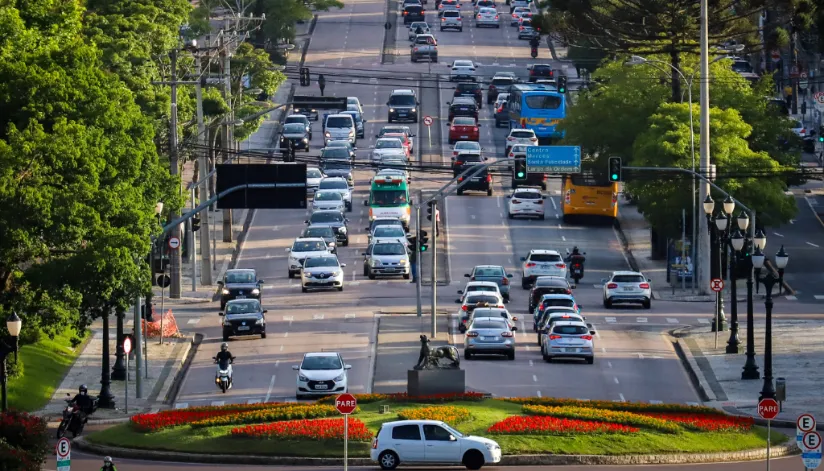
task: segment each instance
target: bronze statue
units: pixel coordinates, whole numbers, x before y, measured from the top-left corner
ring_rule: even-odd
[[[458,351],[454,346],[444,346],[431,349],[429,345],[430,340],[424,335],[420,335],[421,347],[419,358],[414,370],[437,369],[457,369],[461,366]],[[440,360],[450,360],[450,362],[445,364]]]

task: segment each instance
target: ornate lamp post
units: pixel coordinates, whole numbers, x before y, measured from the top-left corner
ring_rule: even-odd
[[[755,269],[758,282],[763,283],[766,291],[765,303],[766,319],[764,357],[764,376],[762,389],[759,396],[759,400],[765,398],[775,398],[775,389],[773,383],[772,360],[772,313],[773,305],[772,292],[774,285],[783,283],[783,274],[788,262],[789,258],[782,245],[775,257],[775,263],[779,271],[779,276],[777,279],[772,273],[772,271],[768,271],[766,276],[761,277],[760,272],[764,265],[765,257],[762,251],[758,247],[752,257],[753,265]]]
[[[763,231],[758,231],[752,239],[746,241],[745,254],[749,269],[747,273],[747,333],[746,361],[742,371],[741,380],[755,380],[760,379],[760,374],[758,366],[755,359],[754,344],[754,317],[753,294],[754,277],[752,268],[754,264],[754,250],[762,250],[766,244],[766,237]],[[749,218],[743,213],[739,220],[743,215],[749,223]]]
[[[721,211],[715,212],[716,205],[715,202],[708,194],[703,203],[703,208],[707,218],[711,241],[712,255],[711,260],[712,266],[711,268],[712,278],[721,278],[723,271],[723,259],[722,254],[723,250],[726,246],[730,227],[728,214],[731,216],[735,208],[735,201],[729,196],[724,200]],[[724,311],[723,301],[723,297],[719,291],[716,295],[716,315],[712,324],[712,332],[725,330],[726,319]]]
[[[115,409],[115,404],[114,397],[110,389],[110,350],[109,341],[110,337],[109,330],[109,312],[105,312],[102,317],[103,327],[102,363],[101,382],[101,389],[98,396],[98,407],[106,409]]]
[[[15,361],[17,360],[18,344],[18,339],[22,326],[22,321],[14,312],[6,319],[6,326],[9,333],[9,337],[5,339],[0,339],[0,392],[2,405],[0,409],[3,413],[8,410],[7,397],[7,379],[6,358],[10,353],[14,353]]]
[[[123,348],[124,328],[124,323],[125,311],[119,307],[116,310],[116,349],[115,362],[111,374],[111,380],[125,380],[127,375],[125,364],[125,352]]]

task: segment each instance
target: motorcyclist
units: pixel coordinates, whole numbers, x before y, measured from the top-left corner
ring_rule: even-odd
[[[80,417],[85,423],[86,416],[92,413],[94,408],[94,399],[88,395],[88,391],[87,386],[84,384],[79,387],[79,391],[77,395],[71,400],[72,403],[78,406],[80,413]]]
[[[104,458],[103,466],[101,467],[101,471],[117,471],[116,466],[115,466],[111,457],[108,456]]]
[[[228,343],[225,342],[221,344],[221,349],[215,357],[215,363],[219,364],[218,369],[223,362],[228,362],[231,366],[231,364],[235,358],[231,353],[228,348]],[[232,376],[230,371],[229,378],[229,388],[233,387],[232,386]]]
[[[529,42],[531,48],[533,49],[537,49],[539,46],[540,42],[538,38],[539,37],[532,37]]]
[[[418,25],[415,31],[416,35],[419,35],[424,34],[424,30],[423,30],[422,26]]]
[[[577,246],[575,246],[572,251],[568,256],[565,262],[572,264],[580,264],[583,271],[583,264],[585,260],[585,255],[581,254]]]
[[[324,92],[326,83],[325,78],[323,74],[319,74],[317,81],[321,94],[321,96],[324,96]]]

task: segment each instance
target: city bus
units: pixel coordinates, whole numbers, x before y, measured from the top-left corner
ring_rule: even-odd
[[[511,129],[518,128],[533,129],[539,140],[539,145],[550,145],[554,142],[563,138],[565,133],[557,129],[560,122],[566,118],[567,104],[565,95],[557,91],[554,86],[539,84],[516,84],[509,87],[509,96],[507,104]]]
[[[569,174],[563,176],[562,197],[561,201],[563,221],[567,222],[574,217],[580,216],[601,217],[612,223],[618,214],[618,194],[619,190],[618,183],[609,182],[606,178],[598,178],[590,174]]]
[[[372,180],[369,198],[366,204],[369,208],[369,218],[370,222],[378,218],[396,218],[401,220],[405,229],[408,230],[411,217],[411,210],[409,190],[407,180],[401,176],[393,175],[389,176],[377,176]]]

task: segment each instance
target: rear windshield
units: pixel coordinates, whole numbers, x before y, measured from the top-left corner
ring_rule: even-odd
[[[462,83],[457,86],[458,91],[471,91],[480,90],[480,86],[477,84],[466,84]]]
[[[303,123],[305,124],[308,120],[305,116],[301,115],[291,115],[293,116],[288,116],[285,121],[285,124],[296,123]]]
[[[307,169],[307,178],[322,178],[322,174],[319,169]]]
[[[296,241],[293,245],[292,252],[304,252],[321,251],[325,251],[327,247],[325,243],[320,241]]]
[[[481,303],[498,304],[498,298],[491,296],[471,296],[467,298],[467,304],[476,304]]]
[[[348,185],[346,181],[340,180],[324,180],[320,182],[319,187],[320,190],[327,189],[348,189]]]
[[[513,130],[510,134],[511,137],[520,138],[530,138],[535,137],[534,132],[530,131]]]
[[[536,72],[545,72],[551,70],[552,70],[551,66],[544,64],[542,65],[534,65],[533,68]]]
[[[504,318],[508,318],[508,314],[507,311],[501,310],[495,310],[485,309],[476,309],[473,315],[477,319],[487,317],[497,318],[498,317]]]
[[[342,196],[339,192],[331,191],[319,191],[315,193],[313,199],[316,201],[338,201],[342,200]]]
[[[344,218],[342,214],[335,212],[318,212],[313,214],[310,218],[310,223],[323,223],[342,222]]]
[[[347,160],[351,157],[348,148],[344,147],[335,147],[331,148],[327,148],[322,150],[321,157],[323,159],[345,159]]]
[[[542,304],[543,307],[557,306],[562,307],[574,307],[574,301],[570,299],[549,299],[543,301]]]
[[[418,44],[435,44],[435,39],[431,36],[426,36],[420,35],[416,37],[415,43]]]
[[[498,277],[503,277],[504,275],[503,269],[498,267],[481,267],[483,268],[478,268],[474,270],[473,276],[478,277],[489,277],[493,276]]]
[[[529,258],[530,261],[535,262],[558,262],[562,261],[561,255],[553,254],[532,254]]]
[[[298,133],[305,133],[305,124],[301,123],[289,123],[283,126],[283,133],[291,133],[289,134]]]
[[[456,117],[453,121],[453,125],[474,126],[475,122],[474,118],[468,117]]]
[[[416,104],[415,97],[411,95],[392,95],[389,100],[390,106],[415,106]]]
[[[564,326],[555,325],[553,328],[553,333],[557,334],[570,335],[580,335],[589,333],[588,328],[584,326],[572,325],[562,325]]]
[[[405,10],[408,12],[417,13],[421,11],[422,10],[422,6],[418,5],[409,5],[405,7]]]
[[[477,285],[473,285],[475,286],[470,286],[466,288],[466,292],[481,291],[498,291],[498,288],[496,284],[493,288],[493,286]]]
[[[542,199],[542,198],[541,194],[533,192],[517,192],[514,194],[514,198],[521,199],[528,199],[537,200]]]
[[[460,12],[459,12],[455,10],[448,10],[450,11],[445,11],[442,16],[445,17],[460,17]]]
[[[493,78],[492,83],[492,85],[499,86],[508,85],[512,85],[514,82],[514,80],[510,78]]]
[[[639,275],[617,275],[613,277],[612,281],[616,283],[641,283],[646,281],[643,276]]]
[[[521,21],[521,26],[527,27],[531,27],[531,19],[527,18],[526,18]],[[525,13],[524,15],[526,15]]]
[[[534,109],[558,109],[561,105],[561,98],[557,96],[547,95],[533,95],[525,97],[527,107]]]
[[[478,322],[474,322],[470,328],[477,329],[495,329],[508,330],[506,324],[502,322],[496,322],[484,319],[484,320]]]
[[[539,277],[535,283],[535,287],[556,287],[554,286],[568,287],[568,282],[567,280],[554,277]]]

